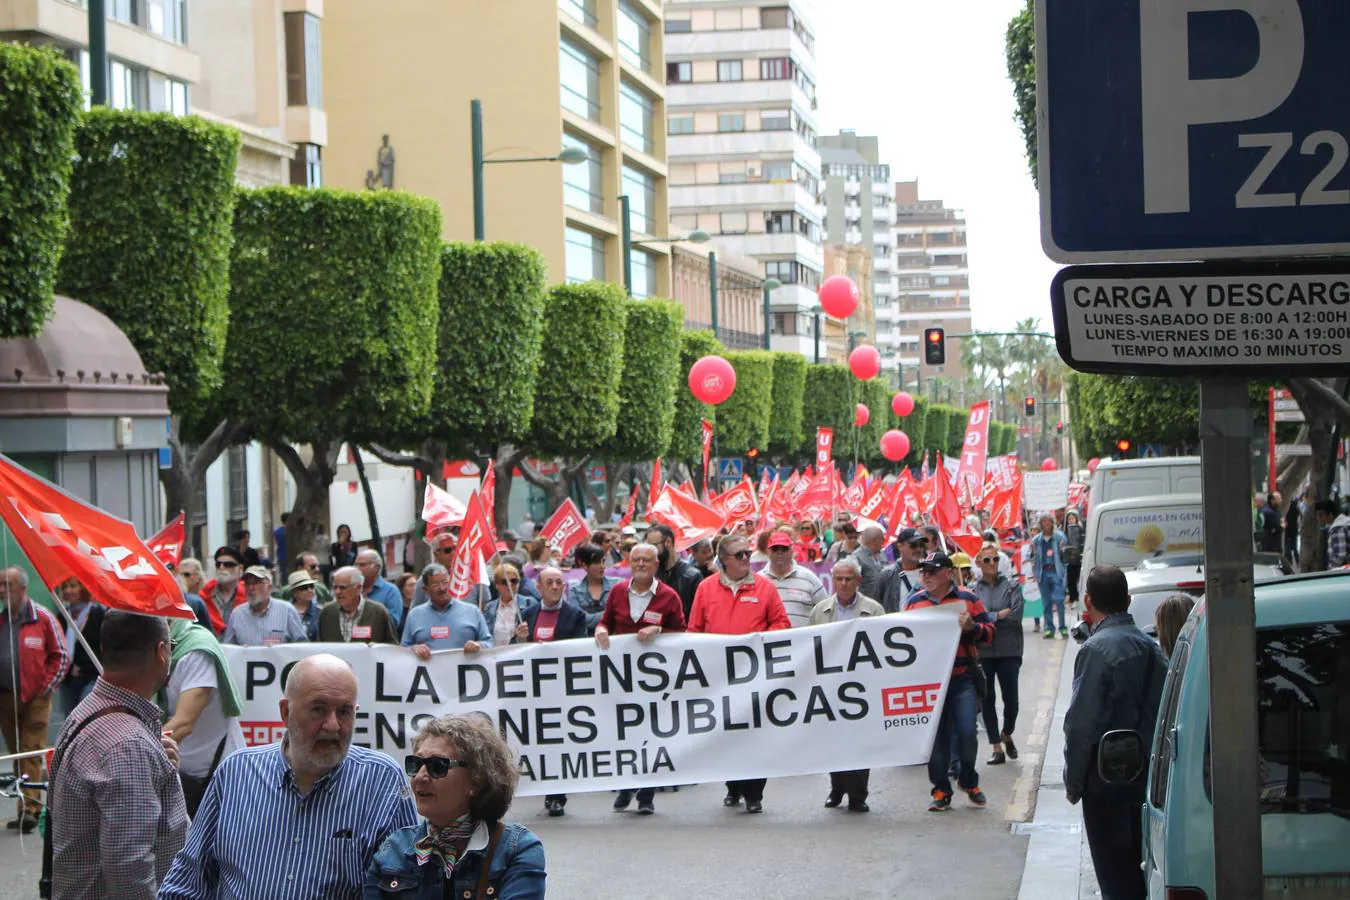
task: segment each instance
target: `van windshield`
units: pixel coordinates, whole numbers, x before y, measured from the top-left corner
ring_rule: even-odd
[[[1127,568],[1138,566],[1142,560],[1167,555],[1198,554],[1203,546],[1203,514],[1199,505],[1154,508],[1140,507],[1101,514],[1095,536],[1095,564],[1109,564]]]
[[[1258,631],[1259,742],[1261,754],[1262,812],[1301,813],[1329,813],[1350,817],[1350,623],[1327,623]]]

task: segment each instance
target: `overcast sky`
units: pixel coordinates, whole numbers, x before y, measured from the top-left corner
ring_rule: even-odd
[[[1051,330],[1048,291],[1056,267],[1040,249],[1038,198],[1029,175],[1020,133],[1013,119],[1014,102],[1005,64],[1005,28],[1023,4],[1016,0],[814,0],[820,134],[833,134],[844,128],[879,137],[883,163],[890,163],[893,180],[919,179],[921,199],[942,199],[948,207],[964,210],[967,219],[974,328],[1001,331],[1023,317],[1038,317],[1045,331]]]

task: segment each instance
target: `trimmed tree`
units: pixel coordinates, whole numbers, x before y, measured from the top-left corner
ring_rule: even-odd
[[[54,49],[0,42],[0,184],[0,286],[0,339],[37,336],[51,314],[57,269],[69,227],[68,200],[76,124],[82,103],[79,72]]]
[[[928,400],[919,396],[914,396],[914,408],[910,415],[899,419],[899,429],[905,432],[910,439],[911,445],[910,453],[904,462],[906,466],[915,467],[921,465],[929,404]]]
[[[859,436],[860,446],[859,459],[871,468],[885,462],[880,449],[880,441],[883,434],[891,428],[898,427],[899,417],[895,416],[890,407],[890,400],[892,393],[887,384],[877,378],[863,384],[862,400],[868,407],[870,415],[869,421]]]
[[[803,402],[803,440],[800,452],[804,459],[812,462],[815,457],[816,437],[819,426],[833,428],[837,448],[842,446],[844,440],[851,440],[849,434],[854,416],[854,402],[850,398],[850,388],[853,377],[846,366],[822,363],[808,365]]]
[[[939,451],[945,452],[946,443],[951,416],[954,411],[951,407],[940,403],[935,403],[928,407],[925,418],[925,427],[924,438],[921,446],[923,451],[929,454],[931,463],[933,454]]]
[[[235,245],[231,263],[231,311],[225,369],[226,383],[241,386],[239,410],[284,463],[297,484],[297,496],[286,526],[288,545],[295,554],[313,546],[328,517],[328,489],[335,475],[339,449],[344,442],[357,445],[405,431],[429,411],[436,369],[441,218],[435,201],[398,192],[357,193],[327,189],[268,188],[240,192],[235,215]],[[309,444],[311,458],[306,462],[291,442]]]
[[[736,387],[731,396],[717,408],[715,423],[719,453],[727,455],[741,455],[754,448],[762,451],[768,447],[772,409],[774,360],[772,354],[763,350],[730,352],[725,356],[736,372]]]
[[[803,355],[787,352],[773,352],[773,386],[769,435],[769,450],[772,455],[779,458],[795,456],[803,442],[803,406],[808,364]]]
[[[954,408],[948,422],[948,432],[946,441],[944,445],[944,454],[950,458],[959,457],[962,451],[969,417],[967,410]]]
[[[684,463],[692,468],[701,464],[702,438],[700,421],[704,418],[712,419],[712,407],[697,400],[688,388],[688,375],[693,364],[700,358],[710,355],[726,355],[725,347],[714,336],[711,331],[698,330],[694,331],[683,331],[680,336],[680,370],[675,391],[675,410],[671,443],[667,453],[672,460]]]
[[[239,415],[242,404],[216,405],[211,400],[220,391],[229,313],[229,268],[235,200],[235,173],[240,137],[235,129],[198,118],[96,108],[86,113],[76,134],[76,160],[71,178],[70,211],[72,228],[59,273],[59,290],[104,312],[125,332],[149,370],[164,373],[169,390],[171,467],[160,471],[170,518],[182,509],[191,521],[204,472],[230,444],[245,440],[249,431]]]

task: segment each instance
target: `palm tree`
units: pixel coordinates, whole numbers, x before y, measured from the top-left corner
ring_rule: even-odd
[[[967,371],[976,373],[981,383],[988,389],[992,389],[996,381],[1001,414],[1000,418],[1006,421],[1006,392],[1007,372],[1010,362],[1004,337],[988,334],[978,334],[972,338],[962,342],[962,362]]]

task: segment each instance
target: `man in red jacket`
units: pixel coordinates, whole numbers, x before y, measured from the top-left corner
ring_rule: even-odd
[[[0,732],[11,752],[20,753],[41,750],[45,743],[49,724],[53,692],[63,679],[71,660],[62,629],[53,614],[27,596],[28,576],[21,568],[8,568],[0,576]],[[18,818],[7,823],[8,830],[30,833],[36,825],[42,806],[38,793],[32,790],[20,801]],[[14,770],[35,783],[41,780],[42,760],[39,755],[16,761]]]
[[[659,556],[657,547],[648,543],[639,543],[630,551],[629,562],[633,574],[631,580],[612,587],[595,633],[596,644],[603,650],[608,650],[610,635],[636,634],[639,641],[645,643],[664,631],[681,632],[686,631],[681,598],[674,589],[656,578]],[[654,788],[648,787],[636,790],[639,815],[654,814]],[[633,800],[634,790],[619,790],[613,806],[614,811],[625,811]]]
[[[733,534],[722,539],[718,546],[719,576],[705,578],[698,588],[690,611],[689,631],[714,634],[748,634],[789,628],[791,624],[777,589],[769,579],[751,571],[749,542],[743,535]],[[728,807],[738,806],[741,799],[746,799],[746,813],[762,813],[762,797],[766,779],[760,778],[727,782],[728,792],[723,802]]]

